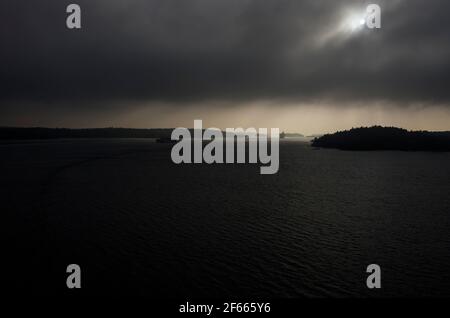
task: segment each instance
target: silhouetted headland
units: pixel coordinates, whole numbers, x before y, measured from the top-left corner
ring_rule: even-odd
[[[321,137],[315,138],[312,142],[312,147],[333,148],[344,150],[391,150],[414,151],[450,151],[450,132],[409,131],[402,128],[374,126],[368,127],[354,128],[350,130],[342,131],[331,134],[327,134]]]

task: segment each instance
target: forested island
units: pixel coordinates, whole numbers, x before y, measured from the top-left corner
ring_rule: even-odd
[[[392,127],[373,126],[369,127],[353,128],[349,130],[337,132],[332,134],[327,134],[312,140],[312,147],[328,148],[332,148],[344,150],[391,150],[414,151],[450,151],[450,131],[444,132],[414,131],[409,131],[404,129]]]

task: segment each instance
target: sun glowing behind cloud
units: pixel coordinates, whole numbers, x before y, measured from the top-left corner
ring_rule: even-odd
[[[361,30],[364,28],[366,24],[367,14],[365,10],[345,10],[347,11],[343,13],[341,20],[340,28],[339,29],[341,33],[353,33]]]
[[[364,27],[364,26],[366,22],[365,17],[360,15],[351,15],[345,22],[345,27],[352,32],[358,31],[359,30]]]
[[[344,41],[354,36],[358,33],[363,30],[366,24],[367,13],[364,9],[356,10],[347,8],[338,14],[334,22],[330,24],[323,28],[319,35],[318,33],[316,44],[322,46],[331,41]]]

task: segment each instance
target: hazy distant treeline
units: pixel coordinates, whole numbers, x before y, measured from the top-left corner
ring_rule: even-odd
[[[79,129],[57,128],[27,128],[5,127],[0,127],[0,140],[13,140],[36,139],[46,139],[69,138],[167,138],[171,136],[172,129],[142,129],[120,128],[101,128]]]
[[[392,127],[387,127],[375,126],[367,128],[356,128],[349,130],[337,132],[333,134],[328,134],[313,140],[312,144],[314,147],[335,148],[345,150],[394,150],[417,151],[450,151],[450,132],[406,131],[408,130]]]
[[[300,137],[304,137],[304,135],[299,133],[284,133],[283,131],[282,135],[283,137],[290,138]]]

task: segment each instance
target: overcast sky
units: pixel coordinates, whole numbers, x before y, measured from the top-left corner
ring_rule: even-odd
[[[193,119],[204,119],[206,125],[223,128],[243,125],[261,127],[279,127],[283,130],[316,133],[373,124],[394,125],[412,129],[450,130],[450,0],[388,0],[384,1],[328,0],[74,0],[82,9],[82,27],[79,31],[66,29],[66,6],[72,2],[56,0],[1,0],[0,7],[1,70],[0,75],[0,125],[90,127],[101,126],[155,127],[192,126]],[[361,19],[369,2],[379,4],[382,10],[382,29],[353,28],[352,23]]]

